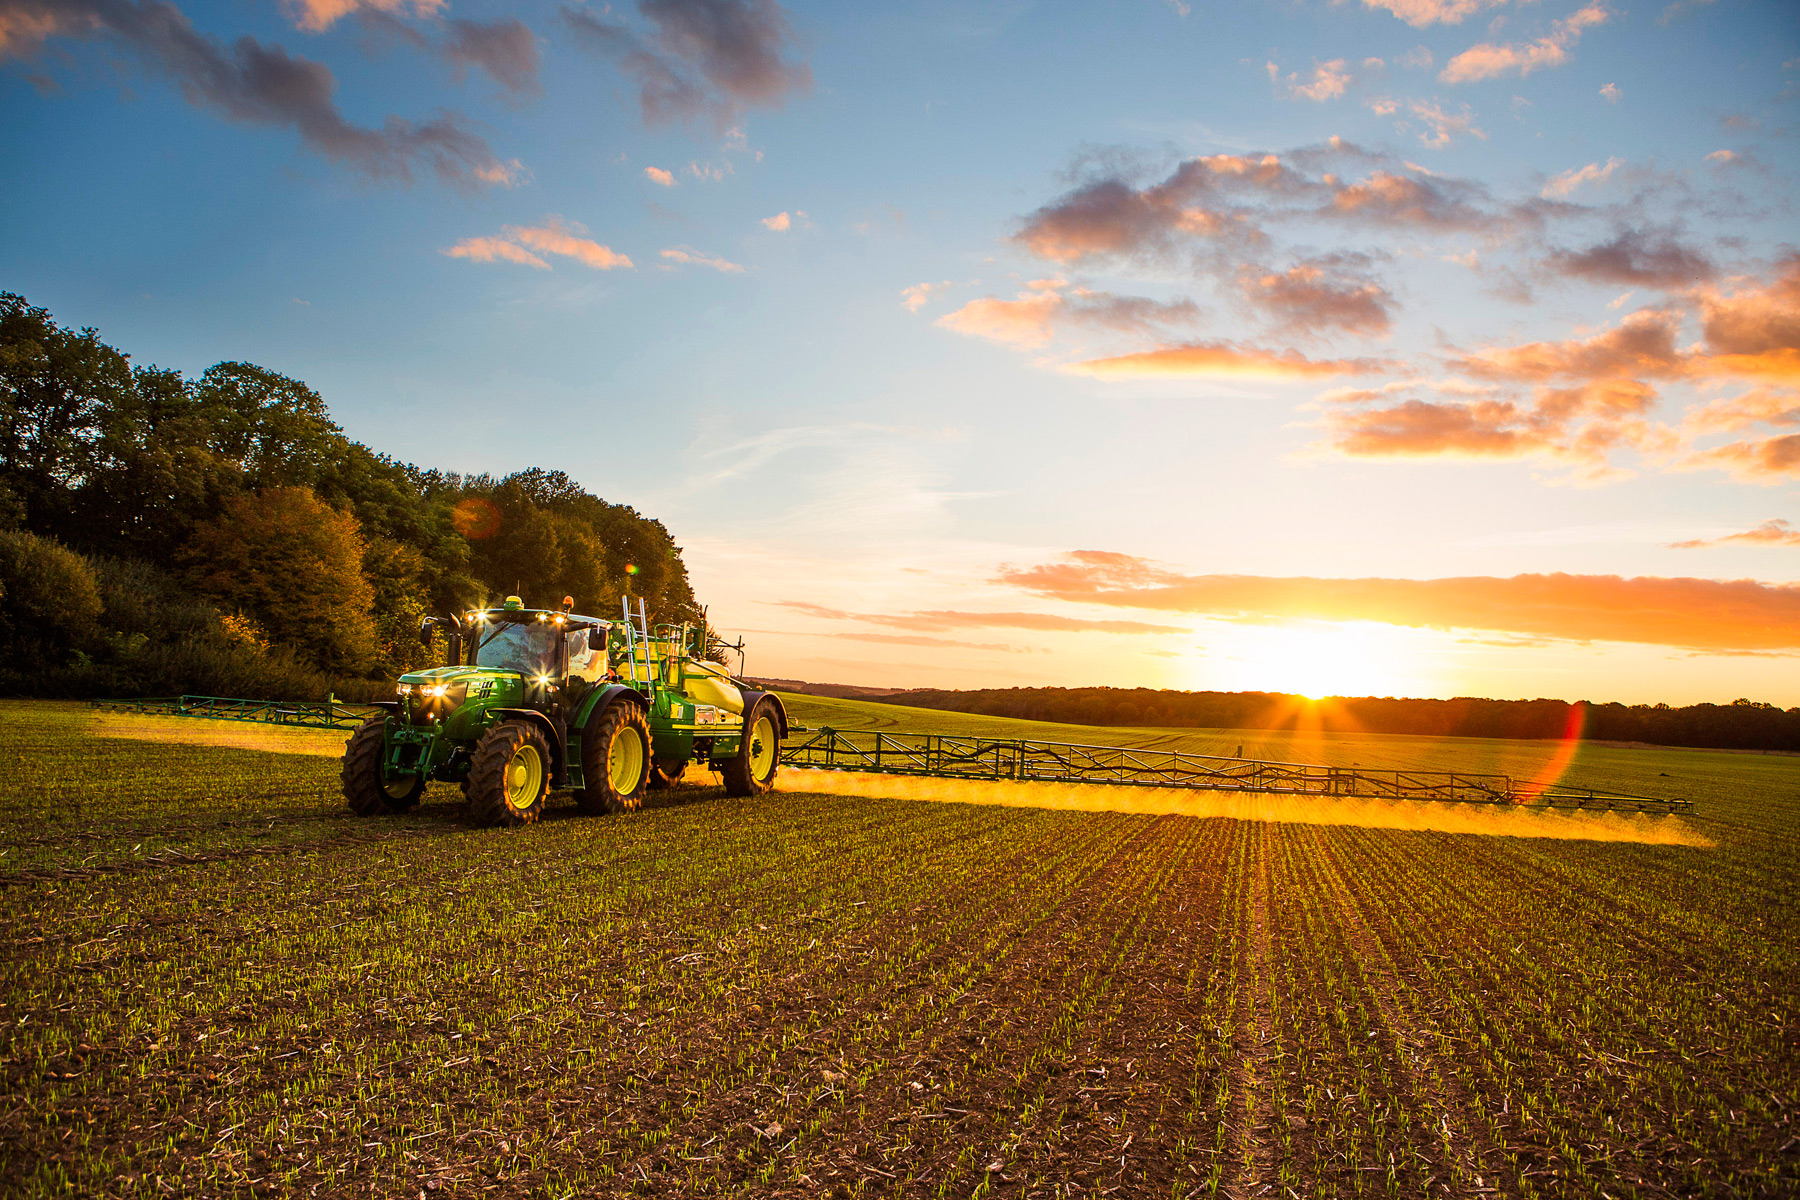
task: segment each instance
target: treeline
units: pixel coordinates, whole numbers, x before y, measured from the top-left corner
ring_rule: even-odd
[[[1257,692],[1201,692],[1095,687],[952,691],[916,690],[881,697],[887,703],[947,711],[1086,725],[1269,729],[1305,727],[1337,732],[1369,732],[1493,738],[1557,738],[1570,729],[1574,705],[1560,700],[1336,698],[1316,703],[1299,696]],[[1666,705],[1583,704],[1582,735],[1586,739],[1714,748],[1800,751],[1800,707],[1784,709],[1741,698],[1728,705],[1700,704],[1677,708]]]
[[[532,469],[497,480],[402,464],[345,436],[317,392],[299,381],[245,362],[220,363],[193,379],[173,370],[136,366],[91,329],[69,330],[18,295],[0,292],[0,694],[72,695],[194,692],[280,698],[320,695],[334,686],[347,699],[385,690],[380,683],[425,661],[416,633],[421,616],[482,603],[516,591],[530,604],[550,606],[570,594],[584,613],[609,614],[627,590],[659,618],[682,621],[698,614],[679,548],[661,523],[592,495],[563,473]]]

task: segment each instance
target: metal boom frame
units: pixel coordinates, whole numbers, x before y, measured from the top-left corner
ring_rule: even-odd
[[[781,762],[790,767],[956,779],[1098,784],[1322,797],[1494,804],[1652,813],[1692,812],[1691,800],[1643,797],[1586,788],[1535,785],[1503,775],[1451,772],[1347,768],[1218,757],[1181,752],[1048,742],[823,728],[783,748]]]

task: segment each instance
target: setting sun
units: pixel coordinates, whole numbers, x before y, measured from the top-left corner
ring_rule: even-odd
[[[1217,660],[1207,663],[1208,686],[1299,694],[1314,699],[1330,696],[1402,695],[1419,690],[1424,683],[1413,631],[1373,622],[1296,622],[1259,626],[1242,626],[1232,632],[1229,646],[1220,645]]]

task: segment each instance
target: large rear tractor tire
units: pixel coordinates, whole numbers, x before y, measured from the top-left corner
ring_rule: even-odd
[[[745,730],[738,753],[722,765],[722,774],[727,796],[750,796],[765,793],[771,789],[777,773],[780,751],[780,724],[774,705],[765,700],[760,700],[745,717]]]
[[[515,826],[536,822],[545,808],[551,769],[551,755],[543,733],[526,721],[503,721],[490,728],[477,743],[469,769],[467,792],[471,817],[480,825]]]
[[[651,740],[645,715],[635,703],[620,700],[592,719],[582,738],[582,768],[585,787],[575,795],[581,811],[591,814],[619,814],[639,810],[651,776]]]
[[[378,715],[358,727],[347,742],[341,770],[342,791],[349,809],[358,816],[390,815],[409,811],[417,805],[426,788],[425,780],[418,775],[404,776],[391,781],[384,778],[382,759],[386,719]]]

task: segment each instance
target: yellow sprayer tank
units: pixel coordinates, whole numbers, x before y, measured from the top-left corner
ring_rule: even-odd
[[[744,708],[741,690],[731,681],[728,670],[722,665],[709,661],[686,659],[681,663],[684,677],[681,689],[689,699],[700,705],[709,705],[740,716]]]

